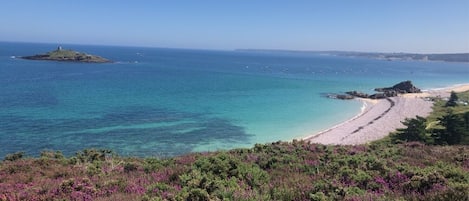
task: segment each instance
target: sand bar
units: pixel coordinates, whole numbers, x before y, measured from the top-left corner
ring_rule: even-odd
[[[429,115],[432,110],[433,102],[425,98],[428,97],[449,97],[451,91],[460,92],[469,90],[469,84],[461,84],[450,87],[441,89],[424,91],[423,93],[402,95],[386,99],[374,100],[367,100],[361,99],[364,103],[365,108],[360,114],[349,120],[324,131],[311,135],[303,139],[314,143],[329,144],[346,144],[350,145],[357,144],[363,144],[380,139],[399,128],[405,127],[401,122],[408,118],[414,118],[416,115],[425,117]]]

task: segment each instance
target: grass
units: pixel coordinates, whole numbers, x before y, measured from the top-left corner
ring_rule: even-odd
[[[69,57],[83,56],[87,56],[86,55],[85,53],[81,53],[70,50],[56,50],[54,51],[46,53],[52,58]]]
[[[435,104],[434,104],[432,113],[427,117],[427,122],[428,126],[427,127],[428,129],[433,128],[439,128],[438,123],[438,118],[440,118],[445,115],[450,111],[454,113],[455,114],[460,114],[464,113],[469,112],[469,104],[467,105],[462,104],[465,103],[469,103],[469,91],[458,93],[457,93],[459,102],[458,106],[454,107],[445,107],[446,100],[438,99],[436,99]]]

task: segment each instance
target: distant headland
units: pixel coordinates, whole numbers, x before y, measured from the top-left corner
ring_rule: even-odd
[[[107,63],[112,62],[112,61],[102,57],[85,53],[77,52],[77,51],[61,49],[63,48],[59,45],[56,50],[48,52],[44,54],[39,54],[31,56],[24,56],[20,58],[31,60],[39,60],[58,61],[73,62],[94,63]]]
[[[306,53],[330,55],[350,57],[363,57],[382,60],[391,61],[409,60],[420,61],[432,61],[455,62],[469,62],[469,53],[457,53],[427,54],[405,53],[390,53],[368,52],[340,51],[310,51],[290,50],[286,50],[254,49],[238,49],[236,51],[260,52],[265,53],[273,52],[274,53]]]
[[[469,62],[469,53],[462,53],[440,54],[426,54],[404,53],[372,53],[352,52],[337,52],[336,55],[341,56],[360,57],[364,57],[383,60],[392,61],[406,60],[427,61],[434,61],[455,62]]]

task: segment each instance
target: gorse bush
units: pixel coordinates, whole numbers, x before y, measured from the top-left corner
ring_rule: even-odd
[[[18,152],[10,154],[9,154],[5,156],[4,161],[15,161],[21,159],[25,156],[25,152]]]

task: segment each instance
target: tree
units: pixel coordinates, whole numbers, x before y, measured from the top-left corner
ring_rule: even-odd
[[[463,115],[464,122],[465,128],[464,126],[465,130],[465,135],[462,140],[461,144],[469,145],[469,112],[465,112]]]
[[[467,119],[469,115],[466,113],[462,115],[458,115],[453,113],[454,112],[449,112],[448,114],[440,118],[438,118],[439,122],[440,125],[444,127],[444,129],[439,132],[439,139],[437,140],[441,141],[437,144],[443,144],[445,143],[449,145],[458,144],[462,144],[465,137],[466,139],[469,135],[469,127],[465,124],[467,123]]]
[[[452,107],[457,106],[458,97],[456,93],[453,91],[452,91],[449,99],[445,105],[445,107]]]
[[[397,133],[392,137],[394,142],[395,141],[416,141],[427,142],[429,141],[429,137],[427,136],[426,127],[426,119],[422,117],[418,116],[415,117],[417,118],[410,119],[406,118],[404,122],[402,122],[406,127],[407,128],[397,129]]]

